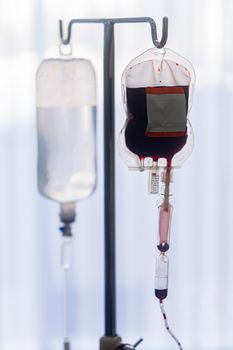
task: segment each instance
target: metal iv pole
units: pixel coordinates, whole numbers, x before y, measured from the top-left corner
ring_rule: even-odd
[[[121,338],[117,335],[116,324],[116,278],[115,255],[115,116],[114,112],[115,108],[114,77],[114,24],[127,23],[150,23],[152,40],[156,48],[163,48],[166,44],[168,33],[168,18],[163,16],[162,37],[158,42],[156,23],[151,17],[137,17],[135,18],[114,18],[92,19],[73,19],[69,22],[67,36],[68,37],[64,38],[63,31],[63,25],[62,20],[59,21],[60,37],[62,45],[69,45],[71,38],[73,24],[90,23],[100,23],[104,24],[104,75],[103,79],[104,97],[104,239],[105,245],[104,250],[105,258],[104,262],[105,266],[105,334],[100,340],[100,350],[111,350],[123,348],[125,344],[121,344]],[[131,347],[135,348],[141,341],[141,339]],[[65,350],[70,350],[70,346],[66,345]]]

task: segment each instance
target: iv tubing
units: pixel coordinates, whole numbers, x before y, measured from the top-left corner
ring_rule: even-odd
[[[164,307],[163,301],[164,300],[160,299],[160,308],[164,319],[164,323],[167,330],[170,335],[174,340],[177,344],[180,350],[183,350],[183,348],[180,342],[179,341],[170,329],[168,323],[166,313]]]
[[[61,250],[61,266],[63,270],[63,334],[64,346],[64,350],[70,350],[69,330],[69,326],[68,297],[68,279],[69,275],[68,274],[71,267],[71,242],[72,236],[68,237],[64,236],[62,237]]]
[[[63,327],[64,339],[64,343],[65,343],[69,342],[68,327],[68,271],[66,270],[64,270],[64,289],[63,294],[64,292],[63,299]]]
[[[168,204],[169,203],[170,189],[171,173],[171,168],[169,165],[166,169],[166,173],[164,174],[165,178],[164,180],[165,184],[164,195],[164,204]]]

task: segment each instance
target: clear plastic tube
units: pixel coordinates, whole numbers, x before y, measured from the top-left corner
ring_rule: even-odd
[[[169,324],[168,326],[167,316],[164,308],[163,301],[161,298],[160,303],[160,307],[162,315],[163,315],[164,321],[165,326],[167,330],[170,335],[174,340],[177,344],[180,350],[183,350],[183,348],[180,342],[174,334],[170,329]]]
[[[62,236],[61,249],[61,266],[63,270],[63,328],[64,344],[69,344],[69,316],[68,297],[68,283],[69,271],[71,268],[71,259],[72,241],[72,237],[68,237]]]

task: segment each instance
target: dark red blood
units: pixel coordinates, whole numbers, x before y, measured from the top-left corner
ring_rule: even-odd
[[[162,137],[149,137],[145,135],[148,122],[147,116],[146,93],[146,88],[127,88],[126,92],[127,96],[128,120],[125,131],[125,139],[127,148],[133,153],[138,155],[141,160],[147,157],[151,157],[155,162],[160,158],[166,158],[169,166],[170,163],[174,155],[182,149],[186,143],[187,139],[187,132],[182,136],[168,137],[170,136]],[[186,100],[186,111],[188,108],[188,86],[181,86],[183,87]]]

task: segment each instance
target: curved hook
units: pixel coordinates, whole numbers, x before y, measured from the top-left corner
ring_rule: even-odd
[[[163,48],[166,44],[168,36],[168,17],[163,17],[162,30],[162,37],[160,42],[158,48]]]
[[[162,28],[162,37],[160,41],[158,41],[157,31],[156,24],[154,20],[150,18],[150,20],[149,21],[151,26],[151,30],[152,40],[156,48],[163,48],[166,44],[168,36],[168,17],[163,17]]]
[[[64,39],[63,34],[63,22],[60,18],[59,23],[59,29],[60,39],[62,43],[62,44],[67,45],[70,43],[71,35],[71,27],[72,29],[71,22],[72,22],[71,20],[68,26],[68,30],[67,37],[68,38]]]

